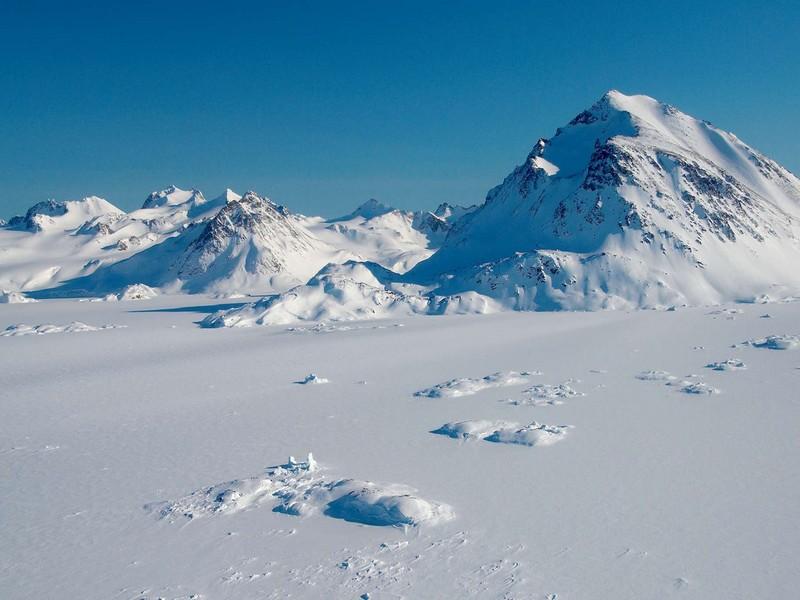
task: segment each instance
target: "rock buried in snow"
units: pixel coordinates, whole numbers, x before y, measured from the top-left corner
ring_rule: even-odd
[[[731,359],[710,363],[705,367],[713,370],[720,371],[743,370],[747,368],[744,362],[738,359]]]
[[[158,292],[150,286],[139,283],[126,286],[119,294],[118,299],[123,301],[132,300],[145,300],[154,298],[158,296]]]
[[[482,439],[489,442],[530,446],[547,446],[562,440],[570,426],[564,425],[546,425],[535,422],[522,426],[516,423],[509,423],[501,421],[472,420],[457,422],[447,423],[430,433],[442,435],[458,439]]]
[[[10,304],[31,303],[38,302],[38,300],[31,298],[20,292],[0,290],[0,304]]]
[[[800,347],[800,336],[796,335],[786,335],[773,335],[762,338],[750,340],[744,342],[745,345],[749,345],[758,348],[762,348],[774,350],[792,350]]]
[[[42,335],[54,333],[71,333],[97,331],[120,328],[125,328],[125,325],[116,325],[110,324],[99,326],[92,326],[82,322],[75,321],[69,324],[61,326],[50,324],[31,325],[23,324],[19,324],[8,326],[4,331],[0,332],[0,336],[7,337],[12,337],[28,335]]]
[[[311,373],[303,379],[296,382],[295,383],[303,385],[307,385],[309,384],[314,385],[330,383],[328,379],[320,377],[313,373]]]
[[[472,395],[486,389],[519,385],[527,383],[529,376],[540,373],[524,371],[520,372],[512,371],[494,373],[481,378],[465,378],[453,379],[416,392],[414,395],[420,397],[458,397]]]
[[[327,516],[367,525],[386,526],[416,526],[424,524],[433,524],[453,518],[453,511],[449,506],[416,497],[413,489],[397,484],[384,485],[351,479],[328,480],[320,475],[318,465],[310,452],[305,461],[296,461],[292,456],[286,464],[270,467],[261,475],[222,483],[203,488],[177,500],[146,505],[145,509],[156,514],[159,518],[173,521],[180,518],[191,519],[221,514],[231,514],[266,504],[274,511],[294,516],[306,516],[321,511]]]

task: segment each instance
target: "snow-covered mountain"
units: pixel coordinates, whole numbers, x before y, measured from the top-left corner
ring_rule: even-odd
[[[92,273],[98,268],[116,263],[179,233],[191,224],[206,221],[214,216],[229,199],[239,197],[229,190],[218,198],[207,202],[197,190],[187,191],[172,186],[148,196],[142,209],[126,213],[104,199],[92,196],[81,200],[61,202],[50,200],[33,205],[24,215],[12,218],[0,231],[0,285],[7,288],[26,291],[44,289]]]
[[[548,139],[540,139],[523,162],[476,207],[464,208],[443,204],[431,212],[400,211],[372,199],[345,216],[333,219],[296,215],[252,191],[241,197],[230,190],[208,202],[199,191],[171,187],[150,195],[141,209],[126,214],[100,198],[40,203],[0,230],[0,284],[5,289],[30,291],[56,287],[55,293],[108,293],[136,283],[188,292],[241,293],[291,293],[258,306],[258,322],[298,319],[376,317],[400,311],[433,313],[463,311],[647,308],[788,296],[800,291],[800,179],[730,134],[646,96],[627,96],[612,90]],[[215,323],[247,320],[228,318]]]
[[[482,207],[458,223],[437,254],[416,268],[412,276],[429,281],[446,272],[447,278],[438,293],[452,293],[467,289],[491,295],[518,309],[552,308],[593,309],[607,307],[646,307],[682,303],[695,304],[737,300],[799,287],[800,272],[793,266],[800,257],[800,180],[732,135],[646,96],[627,96],[612,90],[548,140],[540,139],[524,162],[490,193]]]
[[[786,296],[800,291],[800,182],[793,174],[730,134],[647,96],[627,96],[612,90],[549,139],[540,139],[522,164],[487,194],[486,201],[451,225],[440,249],[401,277],[405,286],[413,288],[413,297],[444,298],[478,294],[494,302],[473,303],[481,313],[494,306],[518,310],[592,310],[608,308],[655,308],[681,304],[708,304]],[[339,290],[347,285],[338,275],[334,292],[338,315],[331,308],[332,299],[298,289],[291,292],[294,305],[301,295],[311,304],[295,315],[314,315],[323,304],[328,318],[352,318]],[[375,298],[371,312],[380,317],[386,304],[376,290],[398,293],[397,281],[362,281],[376,289],[363,297]],[[285,315],[284,302],[274,299],[260,316],[262,323],[271,321],[270,311]],[[321,277],[331,279],[330,274],[322,273],[310,283],[318,290]]]
[[[53,199],[37,203],[28,210],[25,215],[13,217],[7,224],[7,228],[18,229],[32,232],[55,231],[64,231],[76,228],[89,221],[102,216],[117,217],[125,213],[105,200],[95,196],[90,196],[79,200],[60,202]]]
[[[469,210],[461,207],[453,208],[446,204],[441,205],[436,211],[405,211],[390,207],[371,199],[347,215],[327,220],[317,217],[305,219],[304,224],[316,237],[335,247],[348,251],[355,257],[361,260],[374,262],[398,273],[404,273],[421,261],[429,257],[441,244],[455,221]]]
[[[251,191],[243,197],[228,189],[218,197],[207,201],[200,191],[172,187],[150,194],[141,208],[127,214],[99,197],[64,203],[50,201],[37,204],[0,231],[0,284],[11,290],[42,291],[41,295],[109,294],[138,283],[175,291],[227,294],[280,292],[306,282],[326,265],[351,260],[372,261],[401,273],[430,255],[442,241],[453,220],[466,209],[448,210],[443,218],[424,212],[401,211],[370,200],[347,216],[334,219],[297,215]],[[426,214],[435,224],[429,225]]]
[[[226,201],[210,219],[190,220],[177,233],[123,261],[98,269],[89,276],[68,282],[59,292],[105,293],[135,282],[192,293],[201,292],[225,293],[242,292],[265,293],[288,288],[305,281],[326,263],[338,259],[339,251],[315,238],[291,216],[287,209],[254,192],[248,192],[242,197],[227,191],[222,197]],[[171,205],[151,195],[149,210]],[[202,202],[188,207],[187,216],[206,202]],[[198,200],[196,193],[193,200],[188,199],[180,205]]]

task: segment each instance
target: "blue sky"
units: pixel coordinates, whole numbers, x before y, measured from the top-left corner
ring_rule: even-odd
[[[2,0],[0,10],[0,216],[7,217],[42,199],[102,195],[125,210],[138,207],[150,191],[170,185],[200,188],[208,198],[227,188],[256,190],[300,212],[336,215],[371,197],[407,208],[433,207],[441,201],[475,203],[523,159],[538,137],[546,137],[611,88],[651,95],[727,129],[797,173],[800,169],[800,8],[799,2],[519,2],[198,2],[75,3]]]

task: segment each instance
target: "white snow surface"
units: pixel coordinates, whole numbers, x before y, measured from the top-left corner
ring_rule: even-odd
[[[740,344],[735,353],[749,368],[733,373],[703,367],[726,357],[735,343],[797,333],[800,303],[773,303],[767,320],[760,305],[740,305],[735,320],[717,318],[701,307],[674,311],[529,312],[402,319],[351,330],[302,335],[277,327],[207,330],[196,323],[229,299],[163,294],[144,303],[53,301],[2,306],[0,329],[15,323],[114,323],[126,327],[85,335],[0,337],[0,534],[0,597],[21,600],[59,596],[95,600],[114,598],[359,598],[571,598],[662,599],[792,598],[798,586],[796,526],[800,496],[796,390],[800,373],[797,355]],[[550,383],[580,379],[587,399],[544,408],[502,403],[516,389],[489,387],[471,395],[440,401],[412,396],[435,383],[533,367]],[[636,373],[655,369],[724,390],[722,394],[686,395],[676,386],[636,380]],[[524,426],[533,422],[574,425],[551,446],[529,448],[519,443],[543,442],[545,430]],[[309,390],[293,383],[291,374],[318,368],[332,382]],[[471,443],[429,433],[445,422],[485,436]],[[305,473],[306,458],[284,462],[285,456],[305,457],[310,448],[322,465]],[[291,475],[264,468],[280,462]],[[502,429],[496,444],[484,439]]]

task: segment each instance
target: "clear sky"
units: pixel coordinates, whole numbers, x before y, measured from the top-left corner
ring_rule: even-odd
[[[735,0],[632,2],[434,2],[263,1],[55,2],[0,0],[0,216],[7,217],[38,201],[100,195],[127,210],[138,207],[150,191],[172,185],[200,188],[208,198],[229,187],[241,192],[252,188],[299,212],[336,215],[373,196],[402,208],[432,207],[441,201],[476,203],[519,162],[539,137],[546,137],[611,88],[654,96],[732,132],[795,172],[800,172],[800,2]]]

